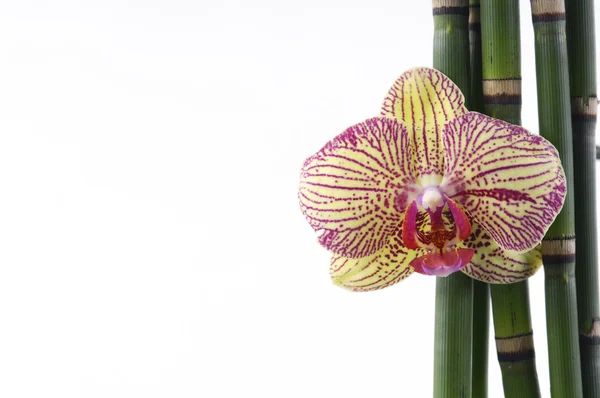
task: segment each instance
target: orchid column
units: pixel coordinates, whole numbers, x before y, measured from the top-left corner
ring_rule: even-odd
[[[470,398],[472,393],[472,366],[473,280],[461,273],[456,273],[445,278],[436,278],[436,302],[434,360],[434,397],[438,398],[463,397]],[[469,65],[470,60],[468,20],[469,10],[468,0],[433,0],[434,34],[433,66],[448,76],[461,90],[466,96],[465,100],[468,106],[470,88]]]

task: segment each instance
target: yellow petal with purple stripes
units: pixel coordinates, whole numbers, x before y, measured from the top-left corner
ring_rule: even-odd
[[[474,220],[485,229],[499,246],[506,250],[525,252],[536,247],[563,206],[566,193],[566,181],[557,150],[544,138],[532,134],[522,128],[475,112],[471,112],[455,119],[448,124],[444,132],[445,162],[445,173],[441,188],[448,196],[459,202]]]
[[[396,81],[386,96],[382,108],[382,115],[397,118],[404,121],[407,126],[410,139],[414,147],[415,165],[421,178],[420,182],[423,186],[436,185],[441,181],[444,161],[442,143],[443,127],[449,121],[467,112],[465,107],[463,94],[451,80],[439,71],[429,68],[414,68],[402,74]]]
[[[534,274],[542,265],[542,258],[539,245],[532,250],[522,253],[511,251],[506,251],[499,247],[485,230],[480,226],[473,222],[472,233],[468,239],[459,243],[458,247],[474,249],[475,253],[469,264],[468,264],[460,270],[475,279],[488,283],[503,284],[517,282],[528,278]]]
[[[416,195],[407,131],[403,123],[395,119],[376,117],[351,127],[328,143],[316,154],[306,160],[301,172],[299,199],[302,212],[318,234],[320,243],[330,251],[348,258],[360,258],[374,254],[384,246],[400,224],[405,207]]]
[[[381,289],[393,285],[409,276],[414,270],[408,265],[412,259],[425,254],[424,250],[409,250],[403,246],[399,235],[395,235],[388,242],[383,249],[372,255],[359,259],[352,259],[337,255],[332,256],[330,268],[330,274],[333,282],[337,285],[346,289],[354,291],[371,291]]]

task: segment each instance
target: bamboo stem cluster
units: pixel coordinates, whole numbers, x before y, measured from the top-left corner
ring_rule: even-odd
[[[593,0],[565,0],[548,0],[531,0],[531,11],[535,37],[536,74],[540,133],[558,149],[567,179],[567,195],[563,209],[547,233],[541,245],[545,272],[546,312],[552,398],[600,398],[600,309],[598,281],[595,182],[595,160],[600,157],[600,149],[594,145],[598,103],[596,85],[594,9]],[[490,290],[498,358],[502,372],[504,391],[507,397],[540,397],[537,377],[527,281],[508,285],[487,285],[475,282],[460,272],[445,278],[437,278],[434,361],[434,397],[486,398],[487,394],[487,355]],[[434,28],[434,67],[449,76],[465,94],[467,107],[514,124],[520,124],[521,94],[519,0],[433,0]]]

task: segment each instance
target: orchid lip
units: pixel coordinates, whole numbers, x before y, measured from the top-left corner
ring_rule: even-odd
[[[456,250],[446,251],[442,253],[431,253],[417,258],[411,261],[410,265],[415,271],[424,275],[429,275],[443,277],[447,276],[462,269],[465,265],[469,263],[474,254],[474,249],[454,249]]]

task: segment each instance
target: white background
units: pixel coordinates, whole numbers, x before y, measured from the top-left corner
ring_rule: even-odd
[[[0,4],[0,380],[0,397],[426,397],[432,392],[434,278],[417,275],[387,290],[365,294],[349,293],[329,283],[327,252],[320,248],[298,208],[296,194],[300,166],[305,158],[348,126],[376,114],[383,97],[395,78],[407,68],[432,65],[432,29],[431,2],[331,0],[273,1],[37,1],[21,1]],[[528,2],[522,2],[523,125],[537,132],[532,25]],[[549,396],[542,271],[530,280],[539,379],[544,397]],[[490,351],[490,398],[503,396],[494,344]]]

